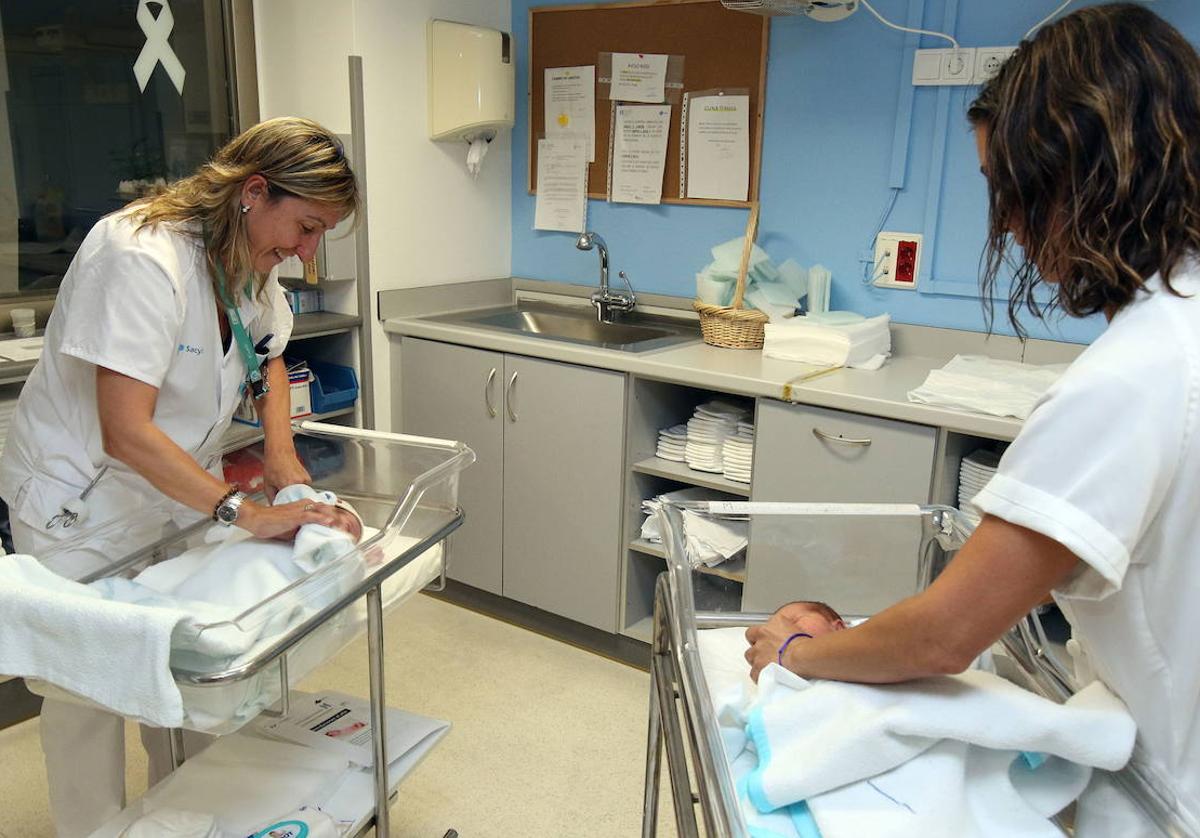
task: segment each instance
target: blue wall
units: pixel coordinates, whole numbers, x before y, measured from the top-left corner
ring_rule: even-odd
[[[824,24],[801,17],[775,18],[771,25],[762,172],[760,243],[777,263],[791,256],[806,266],[822,262],[833,274],[832,307],[872,315],[888,311],[897,322],[983,331],[985,327],[977,286],[986,226],[986,194],[965,112],[978,87],[913,87],[910,82],[913,48],[948,46],[943,40],[891,31],[862,9],[845,21]],[[639,291],[689,296],[694,294],[694,274],[709,261],[708,247],[744,233],[746,210],[683,206],[642,207],[591,200],[588,206],[588,227],[607,238],[614,271],[626,270]],[[881,14],[898,23],[949,32],[965,47],[1011,45],[1059,3],[1054,0],[872,0]],[[533,231],[534,197],[528,194],[527,99],[518,94],[513,158],[512,271],[515,276],[588,284],[597,281],[596,254],[575,251],[570,234]],[[864,284],[862,259],[893,185],[902,187],[885,230],[923,233],[926,245],[917,292],[882,289]],[[1046,326],[1026,317],[1030,336],[1087,342],[1103,329],[1099,317],[1084,321],[1055,317]],[[1200,8],[1190,0],[1156,0],[1151,7],[1182,30],[1195,43],[1200,42]],[[529,0],[513,0],[513,29],[517,44],[517,91],[525,91],[528,79],[528,20]],[[1002,300],[996,300],[996,332],[1010,333]]]

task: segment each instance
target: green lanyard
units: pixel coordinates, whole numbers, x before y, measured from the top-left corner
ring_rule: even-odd
[[[218,261],[215,265],[217,274],[219,294],[226,313],[231,332],[247,369],[247,380],[255,399],[260,399],[269,392],[269,383],[263,375],[254,345],[244,325],[238,308],[229,297],[226,275]]]

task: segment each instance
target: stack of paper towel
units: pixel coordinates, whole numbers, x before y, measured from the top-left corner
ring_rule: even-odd
[[[987,484],[996,473],[1001,455],[986,449],[978,449],[962,459],[960,465],[958,497],[958,507],[964,518],[974,527],[981,523],[981,515],[973,503],[973,499]]]
[[[686,424],[679,424],[669,428],[661,429],[658,433],[658,442],[656,450],[656,456],[670,461],[681,462],[686,462],[686,447],[688,435]]]
[[[731,480],[747,484],[751,483],[751,471],[753,458],[754,436],[754,428],[753,423],[747,420],[740,420],[738,424],[737,433],[733,436],[726,439],[723,448],[723,457],[724,475]]]
[[[737,435],[740,421],[745,420],[749,415],[746,409],[722,401],[713,401],[698,406],[693,416],[687,423],[687,440],[685,448],[686,463],[694,470],[719,473],[724,471],[724,446],[727,439]]]
[[[842,366],[872,369],[880,368],[891,352],[890,317],[886,314],[867,319],[851,313],[834,312],[821,316],[796,317],[779,323],[765,324],[764,356],[823,366]]]
[[[717,519],[684,510],[683,516],[685,548],[688,561],[694,566],[714,566],[742,554],[748,545],[748,522]],[[642,539],[656,543],[663,542],[663,535],[658,516],[658,510],[664,501],[680,502],[719,499],[711,491],[694,487],[663,494],[643,501],[642,508],[648,515],[642,526],[640,534]]]

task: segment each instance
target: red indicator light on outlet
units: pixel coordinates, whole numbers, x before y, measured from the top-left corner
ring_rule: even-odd
[[[916,241],[902,240],[898,242],[896,260],[896,268],[893,280],[898,283],[914,284],[918,245]]]

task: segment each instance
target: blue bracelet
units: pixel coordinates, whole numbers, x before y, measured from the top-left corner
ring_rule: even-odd
[[[790,643],[794,640],[801,637],[805,638],[812,639],[812,635],[802,632],[798,632],[789,636],[783,643],[779,649],[777,658],[780,666],[783,666],[783,656]]]

